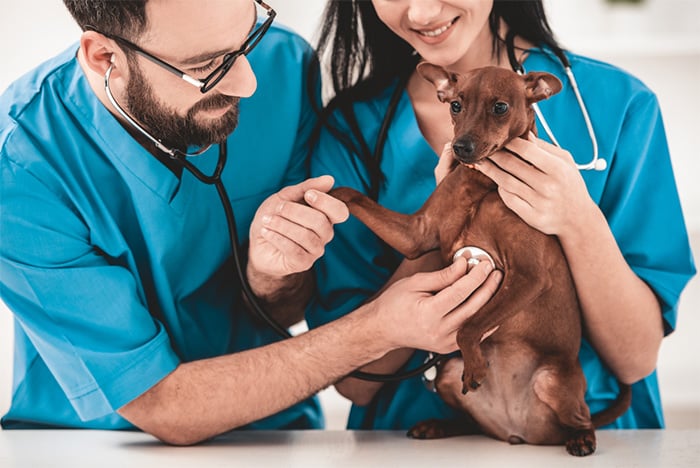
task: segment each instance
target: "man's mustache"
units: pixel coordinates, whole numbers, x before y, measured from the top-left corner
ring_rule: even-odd
[[[199,102],[192,107],[189,112],[190,116],[199,111],[214,110],[235,106],[236,106],[241,99],[238,97],[218,94],[209,97]]]

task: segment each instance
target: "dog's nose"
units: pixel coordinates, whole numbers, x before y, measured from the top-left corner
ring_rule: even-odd
[[[453,143],[453,150],[458,159],[463,160],[467,160],[473,156],[475,149],[475,145],[471,139],[460,139]]]

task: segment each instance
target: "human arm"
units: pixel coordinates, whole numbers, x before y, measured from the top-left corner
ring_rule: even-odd
[[[250,243],[247,270],[247,277],[252,289],[263,305],[282,326],[289,326],[303,319],[304,309],[313,291],[314,286],[311,266],[324,252],[325,246],[333,237],[333,225],[346,220],[349,214],[347,208],[343,203],[327,194],[333,185],[333,178],[328,175],[304,181],[299,184],[287,187],[267,198],[257,211],[250,228]]]
[[[329,385],[363,364],[379,359],[389,351],[405,347],[426,349],[441,353],[456,350],[456,331],[474,307],[472,300],[464,301],[483,278],[476,269],[466,275],[466,261],[460,259],[449,267],[436,272],[422,273],[400,280],[375,299],[345,317],[292,339],[236,354],[182,364],[158,384],[119,410],[119,414],[140,428],[169,443],[180,445],[196,443],[281,410]]]
[[[664,330],[660,302],[652,290],[630,267],[620,249],[604,215],[588,193],[586,186],[569,153],[532,136],[529,140],[517,139],[508,145],[508,149],[519,155],[520,159],[505,151],[496,153],[486,161],[477,165],[478,169],[496,182],[503,201],[526,222],[541,231],[558,237],[568,261],[582,309],[584,331],[599,355],[621,381],[632,384],[654,371]]]
[[[492,271],[490,263],[484,262],[474,269],[474,281],[470,286],[471,294],[468,299],[469,311],[465,319],[475,313],[487,302],[497,289],[502,275],[499,271]],[[336,390],[355,404],[362,406],[369,404],[374,396],[385,383],[375,382],[349,376],[335,383]],[[416,350],[412,348],[402,348],[391,351],[380,359],[370,363],[360,369],[365,372],[380,374],[392,374],[397,372],[409,359]],[[438,252],[431,252],[415,260],[404,260],[391,277],[384,289],[399,280],[419,271],[433,271],[439,267],[440,261]]]

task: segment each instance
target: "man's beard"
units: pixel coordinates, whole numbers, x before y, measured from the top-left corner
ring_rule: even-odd
[[[126,99],[130,115],[147,128],[149,132],[167,146],[179,149],[184,151],[189,146],[203,147],[224,141],[237,126],[239,110],[239,98],[217,94],[206,97],[188,110],[186,116],[181,116],[155,98],[151,87],[147,82],[136,62],[131,60],[130,67],[131,77],[126,89]],[[194,118],[197,113],[204,110],[219,109],[230,106],[231,109],[219,118],[206,125],[200,123]]]

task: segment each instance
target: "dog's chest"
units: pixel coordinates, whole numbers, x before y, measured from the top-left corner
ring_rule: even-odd
[[[505,215],[504,207],[495,189],[495,185],[483,175],[473,170],[459,167],[438,187],[441,203],[437,204],[440,212],[435,217],[435,222],[439,223],[439,233],[441,250],[445,259],[451,259],[453,254],[461,248],[468,245],[480,247],[492,255],[499,255],[499,250],[495,242],[498,226],[503,223],[503,219]]]

